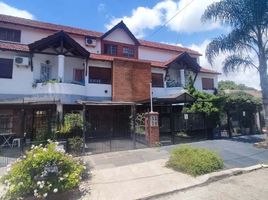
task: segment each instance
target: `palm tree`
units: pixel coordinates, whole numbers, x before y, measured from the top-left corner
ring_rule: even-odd
[[[206,49],[206,56],[211,65],[215,57],[221,53],[226,53],[227,57],[223,63],[223,70],[226,74],[231,71],[238,71],[239,69],[254,68],[258,71],[260,79],[260,84],[261,88],[266,121],[266,126],[268,125],[266,120],[268,120],[268,77],[267,70],[268,48],[268,37],[267,33],[268,29],[268,0],[222,0],[208,6],[202,17],[203,22],[210,20],[217,22],[217,21],[231,28],[231,30],[228,34],[219,36],[219,37],[213,39],[208,45]],[[252,58],[255,54],[257,57],[258,62],[254,62]]]

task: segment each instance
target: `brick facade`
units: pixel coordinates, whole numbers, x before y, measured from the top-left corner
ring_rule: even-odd
[[[134,101],[134,102],[138,101],[147,100],[150,98],[150,93],[151,71],[151,67],[150,63],[133,61],[120,59],[114,59],[113,65],[112,76],[112,101],[126,101],[130,102]]]

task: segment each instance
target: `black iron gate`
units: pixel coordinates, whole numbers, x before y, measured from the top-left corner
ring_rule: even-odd
[[[207,132],[206,119],[204,114],[202,113],[172,113],[168,114],[160,115],[159,122],[160,120],[160,141],[162,145],[166,145],[182,143],[195,141],[205,139],[207,139]]]

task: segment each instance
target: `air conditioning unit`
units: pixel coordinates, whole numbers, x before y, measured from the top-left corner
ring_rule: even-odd
[[[29,65],[29,59],[30,58],[26,57],[15,56],[14,59],[15,64],[18,66],[24,66],[28,67]]]
[[[96,45],[96,39],[94,39],[88,36],[85,37],[85,42],[86,46],[90,46],[95,47]]]

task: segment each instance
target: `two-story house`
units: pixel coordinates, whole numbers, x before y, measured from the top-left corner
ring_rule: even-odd
[[[87,119],[90,123],[91,130],[88,137],[117,136],[129,136],[129,125],[130,105],[137,103],[143,104],[145,109],[148,104],[150,97],[150,84],[152,84],[153,101],[156,109],[160,112],[160,123],[164,132],[169,130],[169,118],[165,117],[167,112],[179,112],[182,103],[194,100],[184,89],[190,75],[194,80],[196,89],[212,93],[217,86],[217,72],[201,67],[199,63],[200,53],[187,48],[137,39],[122,21],[110,30],[104,33],[26,19],[4,15],[0,15],[0,117],[0,132],[13,132],[17,134],[30,133],[32,138],[37,134],[40,126],[47,120],[51,119],[56,112],[59,119],[63,118],[63,113],[82,109],[81,102],[86,103]],[[168,105],[177,105],[179,109],[166,109]]]

